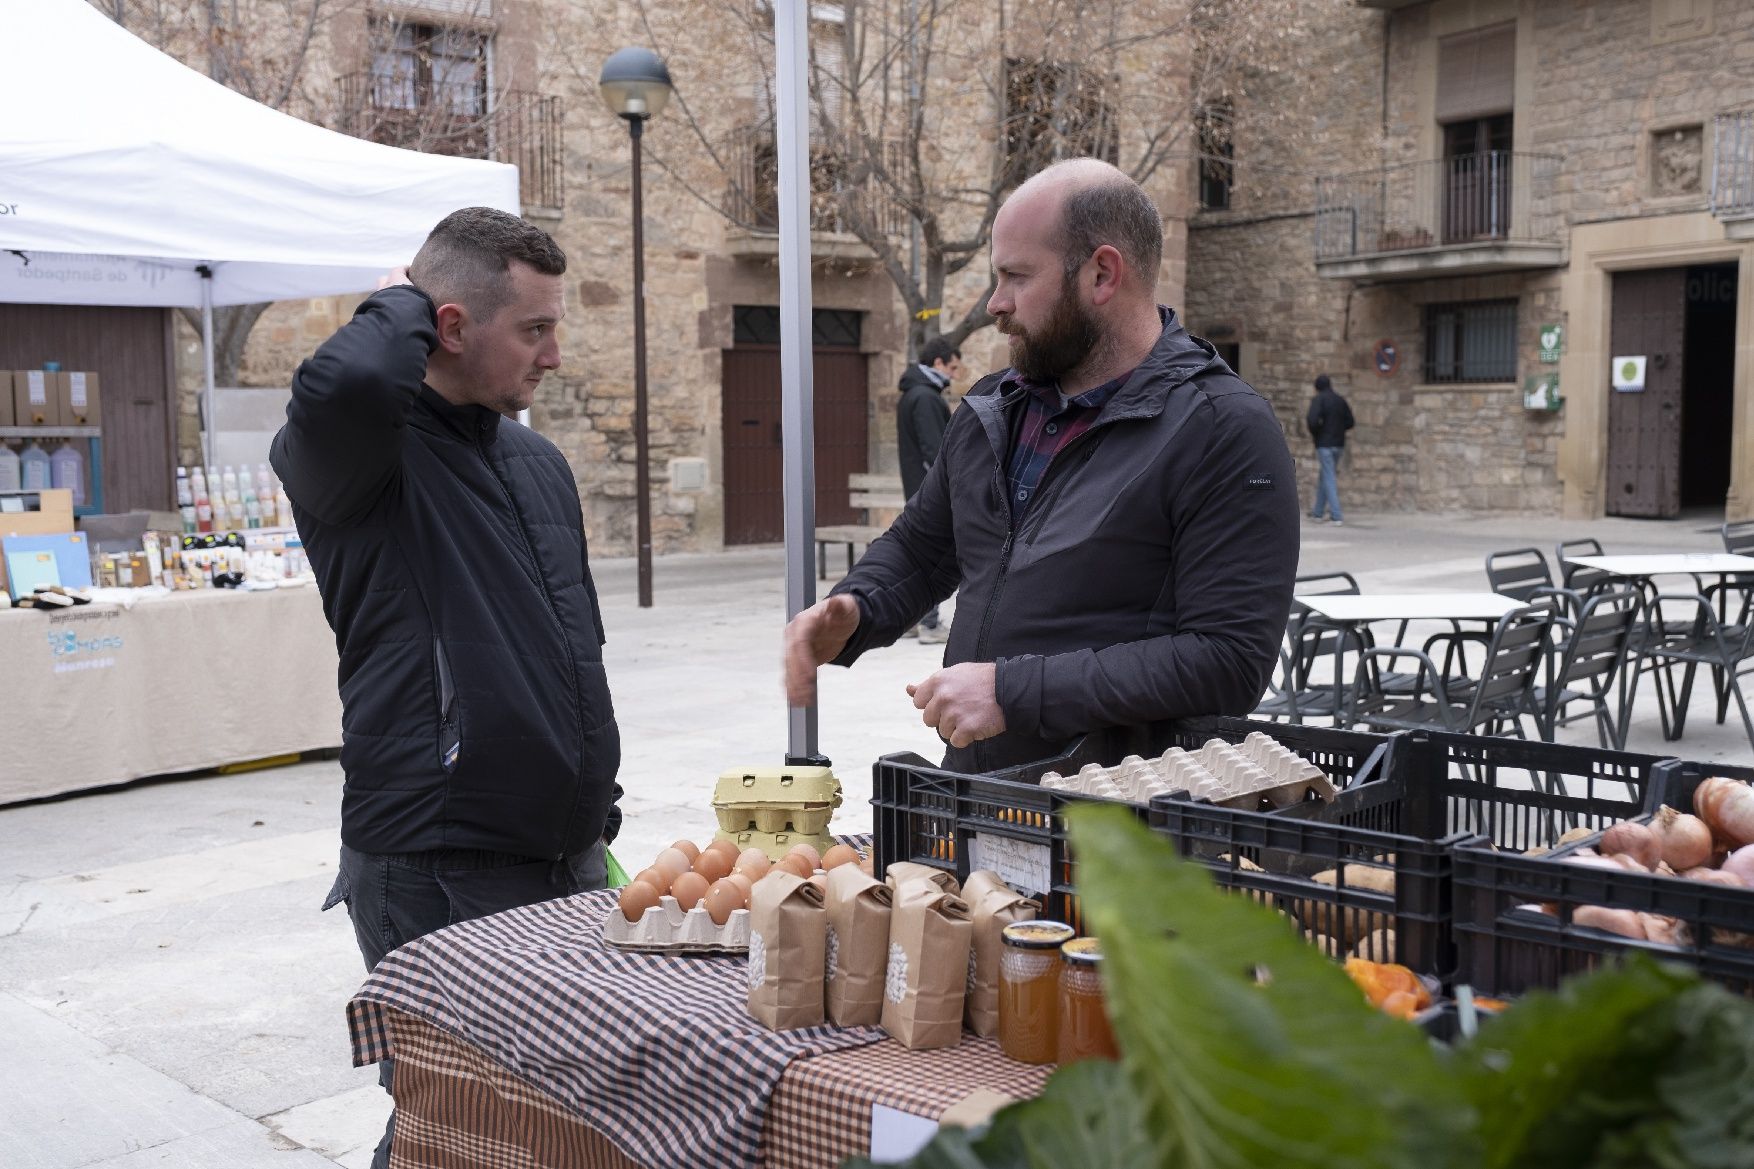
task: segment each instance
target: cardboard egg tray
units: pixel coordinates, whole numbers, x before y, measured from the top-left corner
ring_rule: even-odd
[[[1194,753],[1175,746],[1150,761],[1134,754],[1111,768],[1091,763],[1070,777],[1049,771],[1041,777],[1040,786],[1147,805],[1153,796],[1185,790],[1193,799],[1208,801],[1218,806],[1254,810],[1264,801],[1277,809],[1317,799],[1329,803],[1336,791],[1319,767],[1259,731],[1235,745],[1213,737]]]
[[[741,833],[787,834],[793,843],[824,838],[833,812],[842,802],[841,784],[828,767],[802,766],[798,767],[734,769],[721,774],[714,791],[713,806],[723,835],[734,840]]]
[[[684,911],[673,896],[666,894],[635,923],[628,922],[618,906],[612,907],[604,922],[602,937],[606,944],[619,949],[637,952],[680,954],[746,954],[748,949],[750,933],[750,910],[734,909],[723,926],[716,925],[703,905]]]
[[[750,848],[760,848],[770,860],[779,860],[800,843],[811,845],[817,852],[819,856],[838,842],[832,835],[825,833],[814,834],[788,831],[768,832],[751,829],[734,832],[722,829],[716,833],[715,838],[729,841],[737,846],[740,852]]]

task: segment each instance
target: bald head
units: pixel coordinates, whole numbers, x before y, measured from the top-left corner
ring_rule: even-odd
[[[1100,246],[1113,246],[1125,262],[1129,276],[1144,291],[1154,290],[1162,261],[1162,220],[1154,203],[1139,184],[1112,164],[1093,158],[1077,158],[1056,163],[1028,179],[1007,200],[1000,212],[1000,219],[1025,219],[1054,226],[1067,278],[1071,279]]]

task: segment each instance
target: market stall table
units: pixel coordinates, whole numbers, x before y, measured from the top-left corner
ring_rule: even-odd
[[[1354,624],[1388,621],[1433,620],[1494,622],[1526,603],[1492,592],[1464,592],[1458,593],[1383,594],[1345,594],[1296,596],[1296,602],[1334,622]]]
[[[248,592],[220,590],[144,595],[131,606],[102,602],[54,611],[0,610],[0,653],[8,694],[6,728],[0,739],[0,804],[159,775],[191,771],[339,745],[341,729],[336,650],[314,586]]]
[[[994,1042],[966,1036],[959,1047],[934,1051],[906,1051],[875,1028],[820,1028],[770,1033],[746,1013],[746,963],[741,957],[687,958],[616,951],[601,941],[602,921],[616,907],[616,893],[605,891],[531,906],[447,928],[387,955],[347,1009],[356,1065],[394,1056],[397,1127],[392,1163],[398,1169],[495,1169],[506,1165],[606,1169],[683,1165],[823,1169],[868,1149],[887,1109],[932,1121],[970,1094],[983,1091],[1019,1099],[1038,1093],[1050,1070],[1003,1058]]]

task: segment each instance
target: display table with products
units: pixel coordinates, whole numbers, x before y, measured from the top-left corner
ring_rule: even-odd
[[[391,1164],[399,1169],[490,1169],[510,1164],[626,1169],[684,1164],[826,1169],[982,1092],[1020,1099],[1038,1094],[1052,1069],[1006,1060],[995,1042],[966,1035],[956,1048],[907,1051],[875,1028],[817,1028],[771,1033],[747,1015],[746,960],[633,953],[611,949],[601,939],[603,920],[616,907],[616,893],[606,891],[530,906],[429,934],[387,956],[347,1008],[356,1065],[394,1056],[397,1127]]]
[[[100,602],[54,611],[0,610],[0,671],[10,700],[0,742],[0,804],[112,784],[148,776],[179,773],[340,745],[341,715],[336,685],[337,653],[314,585],[258,591],[211,590],[147,594],[129,606]]]

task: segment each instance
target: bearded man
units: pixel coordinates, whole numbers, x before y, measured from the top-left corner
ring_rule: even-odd
[[[785,628],[784,683],[792,705],[814,704],[817,666],[850,665],[865,651],[892,643],[938,602],[958,591],[958,613],[940,669],[907,690],[916,708],[949,746],[944,766],[978,773],[1052,756],[1080,735],[1098,731],[1128,743],[1162,719],[1252,711],[1275,663],[1292,596],[1299,532],[1293,464],[1282,428],[1269,404],[1154,298],[1162,252],[1162,221],[1152,200],[1133,180],[1105,162],[1082,158],[1057,164],[1028,180],[1004,203],[993,225],[991,253],[997,281],[987,307],[1009,339],[1011,367],[977,382],[954,415],[924,483],[897,520],[825,600],[797,615]]]

